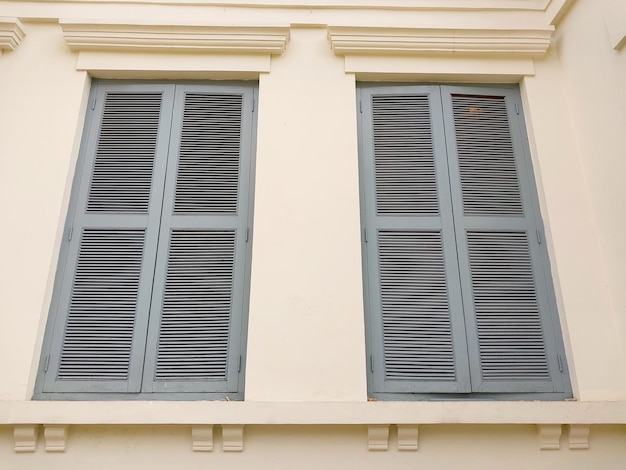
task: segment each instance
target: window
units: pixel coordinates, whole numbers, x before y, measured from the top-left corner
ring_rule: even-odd
[[[473,398],[556,399],[571,396],[548,259],[526,140],[518,89],[510,87],[487,88],[464,86],[363,86],[359,88],[359,117],[364,268],[369,364],[369,394],[379,398],[436,399],[467,397]]]
[[[252,167],[255,123],[253,108],[255,86],[96,81],[93,85],[60,256],[35,398],[140,398],[149,399],[242,397],[242,369],[249,277]]]

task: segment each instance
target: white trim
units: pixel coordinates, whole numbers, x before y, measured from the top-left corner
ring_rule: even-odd
[[[621,50],[626,44],[626,3],[622,0],[615,0],[607,6],[605,16],[611,44],[614,50]]]
[[[22,23],[16,18],[10,18],[0,17],[0,51],[5,50],[14,50],[22,41],[25,35]]]
[[[389,424],[626,424],[626,401],[585,402],[569,401],[550,402],[540,401],[466,401],[418,402],[270,402],[199,401],[0,401],[0,425],[59,424],[97,425],[164,424],[303,424],[320,425],[329,424],[364,425]]]
[[[469,28],[465,29],[443,28],[394,28],[330,26],[328,30],[328,37],[331,42],[331,46],[336,55],[372,55],[376,56],[441,54],[452,53],[487,56],[502,55],[519,55],[527,57],[537,57],[545,54],[549,46],[554,27],[550,26],[513,29],[491,28]]]
[[[174,52],[260,54],[281,54],[285,49],[289,36],[289,26],[224,26],[189,24],[170,24],[115,22],[61,19],[59,23],[63,31],[64,37],[70,49],[74,51],[165,52]]]

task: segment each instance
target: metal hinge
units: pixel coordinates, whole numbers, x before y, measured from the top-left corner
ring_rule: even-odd
[[[241,370],[242,358],[240,354],[238,361],[237,373],[238,372],[242,371]]]
[[[92,102],[92,106],[91,109],[94,110],[96,105],[97,98],[94,97]]]
[[[370,368],[371,372],[374,372],[374,366],[373,359],[373,355],[371,355],[369,356],[370,362]]]
[[[542,243],[542,239],[540,230],[538,229],[537,228],[536,232],[538,244],[541,244]]]
[[[514,103],[515,107],[516,114],[518,114],[519,116],[520,112],[518,102],[516,102]]]
[[[68,241],[71,241],[73,233],[73,227],[70,227],[68,234]]]
[[[252,106],[252,111],[254,114],[255,110],[255,105],[256,101],[257,100],[253,99]]]
[[[50,358],[49,354],[46,358],[46,359],[44,367],[44,372],[47,372],[49,364]]]
[[[362,102],[363,101],[359,100],[359,109],[360,113],[364,112],[362,110]]]
[[[245,242],[247,243],[249,239],[249,228],[246,228]]]
[[[368,242],[367,229],[363,229],[364,235],[363,234],[364,238],[364,242],[366,243]]]
[[[560,355],[557,355],[557,359],[560,373],[561,372],[563,372],[563,367],[562,360]]]

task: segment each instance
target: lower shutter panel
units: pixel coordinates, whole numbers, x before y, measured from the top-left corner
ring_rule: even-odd
[[[226,380],[228,352],[234,272],[235,230],[214,231],[208,230],[173,230],[171,235],[156,365],[155,381],[182,380]]]
[[[68,316],[61,351],[57,380],[124,381],[128,379],[129,370],[144,245],[144,230],[121,230],[85,229],[81,238],[76,270],[73,283]]]
[[[385,379],[401,380],[456,381],[454,353],[446,277],[444,265],[442,240],[439,232],[379,231],[378,236],[381,302],[383,329]]]
[[[546,380],[550,379],[541,319],[527,237],[525,232],[483,232],[473,231],[467,233],[468,246],[481,369],[483,380]]]

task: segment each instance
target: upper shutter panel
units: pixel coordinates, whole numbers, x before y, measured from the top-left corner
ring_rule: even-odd
[[[455,223],[465,311],[472,372],[472,390],[479,392],[554,392],[554,375],[559,374],[550,319],[551,307],[547,294],[543,263],[546,252],[538,245],[536,235],[537,225],[532,209],[530,176],[526,172],[518,127],[512,126],[512,119],[517,119],[508,90],[500,94],[492,90],[493,95],[457,93],[443,94],[449,107],[448,145],[455,212]]]
[[[150,200],[152,178],[162,97],[160,93],[115,93],[111,92],[106,94],[106,98],[90,185],[87,206],[87,213],[107,212],[112,213],[147,213]]]
[[[63,282],[54,289],[55,327],[44,391],[73,392],[140,392],[145,340],[159,223],[167,149],[162,138],[163,121],[174,94],[162,86],[95,85],[94,90],[97,105],[88,117],[92,124],[87,124],[82,159],[82,168],[76,177],[84,181],[73,190],[75,213],[70,217],[71,227],[62,258]]]
[[[242,113],[242,96],[237,94],[219,94],[187,93],[185,97],[183,125],[177,174],[177,179],[174,210],[174,214],[195,213],[224,213],[237,214],[240,174],[240,152]]]
[[[439,208],[430,113],[429,95],[378,95],[372,97],[374,141],[376,200],[376,210],[378,215],[438,215]]]
[[[156,353],[147,357],[143,389],[151,391],[207,392],[224,393],[237,392],[246,251],[248,187],[243,183],[250,172],[250,147],[252,90],[247,87],[232,87],[233,91],[213,92],[218,87],[178,86],[176,100],[179,106],[173,124],[170,161],[159,243],[159,268],[156,273],[148,345],[148,350]]]
[[[445,153],[437,153],[433,128],[441,125],[441,112],[432,115],[439,98],[430,86],[411,94],[393,90],[386,94],[375,88],[362,94],[370,99],[364,113],[363,133],[371,136],[371,147],[365,149],[364,165],[366,201],[372,201],[366,208],[366,231],[372,234],[367,243],[368,295],[373,337],[382,339],[372,345],[373,354],[383,360],[374,362],[373,382],[374,392],[465,392],[469,384],[468,369],[466,364],[463,319],[460,314],[460,297],[446,169]]]
[[[452,99],[463,203],[464,214],[469,216],[488,215],[502,215],[506,216],[523,215],[523,209],[515,158],[504,97],[494,97],[454,95]]]

